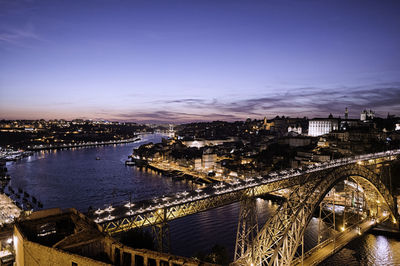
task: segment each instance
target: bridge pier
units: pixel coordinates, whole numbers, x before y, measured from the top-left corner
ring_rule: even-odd
[[[165,222],[161,224],[153,225],[152,228],[153,234],[156,241],[157,249],[157,251],[167,253],[171,252],[170,251],[170,235],[169,224]]]
[[[325,229],[328,231],[327,234],[329,234],[329,229],[330,230],[335,233],[336,227],[336,221],[335,200],[335,188],[333,188],[332,191],[333,197],[333,201],[321,201],[319,205],[319,210],[318,231],[318,238],[317,245],[319,245],[323,240],[325,230],[323,230],[323,224],[328,227]],[[331,205],[332,207],[332,212],[327,212],[326,214],[324,210],[326,205]]]
[[[235,254],[234,258],[236,260],[243,256],[247,252],[254,253],[252,243],[258,233],[258,224],[256,204],[256,197],[247,197],[240,202],[240,209],[235,248]]]

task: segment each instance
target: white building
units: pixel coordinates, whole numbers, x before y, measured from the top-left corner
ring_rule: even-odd
[[[364,121],[371,120],[375,117],[375,115],[374,111],[370,110],[363,110],[360,115],[360,120],[364,122]]]
[[[330,118],[326,119],[322,118],[314,118],[309,121],[308,135],[311,136],[318,136],[323,135],[335,130],[338,130],[338,120],[336,119]]]
[[[288,132],[294,132],[300,135],[302,134],[302,127],[298,125],[293,125],[295,126],[289,126],[288,128]]]

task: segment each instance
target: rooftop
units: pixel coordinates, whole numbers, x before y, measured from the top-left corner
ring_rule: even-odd
[[[96,254],[79,251],[81,247],[102,242],[104,239],[105,235],[98,225],[74,209],[70,209],[62,210],[57,208],[34,212],[26,218],[17,222],[16,225],[20,232],[28,241],[37,243],[49,247],[58,249],[90,258],[105,261]],[[101,249],[97,252],[100,253]]]

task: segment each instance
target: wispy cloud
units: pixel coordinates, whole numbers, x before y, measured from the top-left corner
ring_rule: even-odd
[[[159,110],[161,111],[147,112],[134,112],[120,113],[115,115],[114,118],[117,120],[131,120],[148,122],[155,123],[160,123],[171,122],[178,123],[196,121],[224,120],[232,121],[241,119],[241,118],[231,114],[213,113],[201,114],[189,112],[183,112],[169,111]]]
[[[159,110],[142,112],[127,112],[115,114],[116,119],[156,122],[178,122],[199,121],[222,120],[240,120],[248,117],[259,118],[264,116],[287,115],[295,117],[309,116],[308,117],[326,116],[330,113],[337,115],[343,114],[346,106],[350,109],[350,114],[357,117],[361,111],[366,108],[375,110],[379,114],[384,115],[388,112],[396,114],[400,114],[400,82],[394,82],[367,86],[353,87],[319,88],[310,87],[293,89],[287,91],[267,94],[256,97],[226,101],[227,100],[188,98],[163,100],[155,102],[160,106]]]
[[[252,114],[267,114],[269,113],[291,115],[324,116],[329,113],[339,114],[343,113],[345,107],[349,107],[353,114],[358,114],[362,109],[367,108],[375,109],[381,112],[385,112],[400,113],[400,83],[393,83],[391,84],[379,84],[374,86],[350,88],[348,87],[324,89],[314,88],[302,88],[291,90],[285,93],[278,93],[264,97],[241,100],[225,104],[219,104],[220,109],[228,112]]]
[[[0,44],[5,43],[20,46],[25,46],[25,42],[27,41],[38,40],[42,40],[36,32],[35,29],[34,25],[31,23],[27,23],[24,27],[18,28],[0,28]]]

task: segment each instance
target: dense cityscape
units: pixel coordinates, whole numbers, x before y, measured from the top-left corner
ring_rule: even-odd
[[[4,258],[13,258],[17,248],[13,246],[16,231],[12,226],[16,221],[21,229],[18,234],[31,234],[35,223],[24,221],[27,217],[47,217],[34,241],[46,245],[65,234],[72,234],[65,232],[58,232],[51,221],[61,219],[87,219],[82,213],[74,209],[66,213],[53,210],[45,211],[46,207],[39,199],[20,188],[13,185],[13,178],[7,171],[8,163],[29,159],[39,152],[58,149],[65,150],[81,149],[139,142],[143,136],[161,134],[162,138],[159,143],[149,142],[136,146],[125,160],[125,166],[154,171],[165,177],[192,183],[191,191],[183,191],[177,199],[182,196],[195,201],[206,200],[209,194],[221,195],[247,187],[241,184],[251,185],[262,177],[271,182],[281,174],[300,173],[298,169],[309,169],[321,166],[334,161],[341,161],[367,154],[377,154],[388,151],[396,155],[400,150],[400,118],[389,114],[384,118],[375,117],[373,111],[362,110],[359,119],[349,119],[347,107],[342,118],[330,115],[325,118],[292,118],[283,116],[232,122],[217,121],[192,123],[175,125],[170,124],[162,125],[75,120],[2,121],[1,126],[2,141],[1,154],[1,203],[2,252]],[[105,229],[111,230],[107,222],[126,217],[150,212],[178,204],[181,201],[168,201],[172,196],[164,196],[157,205],[146,200],[133,203],[132,199],[120,208],[117,202],[111,202],[105,209],[90,206],[84,213],[97,224],[106,224]],[[145,248],[156,251],[164,251],[147,231],[139,231],[133,228],[117,236],[120,242],[118,249],[135,248]],[[224,264],[231,261],[225,247],[216,245],[209,253],[195,253],[193,257],[187,258],[176,256],[174,260],[191,264],[204,263],[213,263]],[[142,259],[143,265],[163,258],[163,253],[152,253],[145,255],[141,253],[124,251],[127,254],[134,254],[136,263]],[[104,251],[97,250],[78,254],[99,261],[118,264]],[[91,234],[72,240],[74,246],[94,238],[96,227],[87,222],[81,234]],[[400,179],[385,180],[395,198],[396,204],[400,207]],[[263,195],[268,199],[280,202],[290,195],[290,190],[282,189]],[[336,194],[335,199],[338,205],[345,206],[347,191],[345,182],[344,187],[335,186]],[[400,175],[400,163],[391,164],[390,171],[393,176]],[[96,232],[105,244],[114,241],[108,236],[102,236],[101,230]],[[62,245],[57,248],[74,253],[74,250]],[[124,208],[130,209],[125,214]],[[133,206],[143,206],[138,209]],[[43,214],[39,214],[44,207]]]
[[[324,1],[272,0],[190,0],[113,1],[105,0],[0,0],[0,266],[47,266],[60,265],[83,266],[206,266],[210,265],[257,266],[400,265],[400,2],[396,0],[328,0]]]

